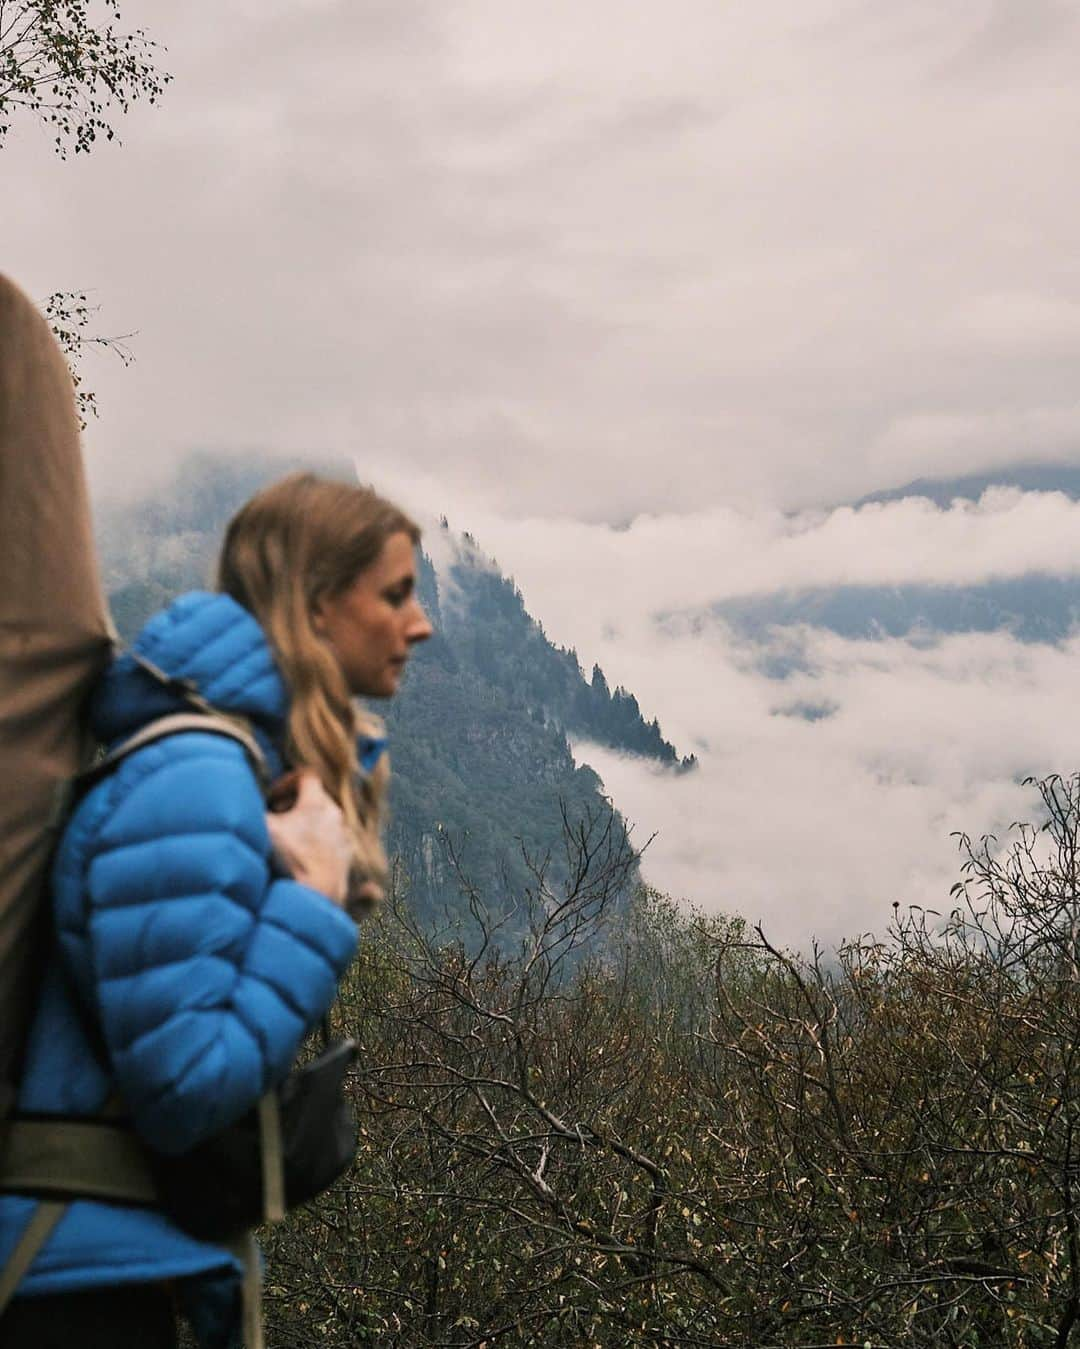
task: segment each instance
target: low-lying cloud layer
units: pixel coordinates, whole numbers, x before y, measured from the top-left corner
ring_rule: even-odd
[[[717,505],[690,512],[640,514],[620,529],[563,516],[523,515],[510,517],[491,510],[481,496],[455,490],[433,475],[415,475],[388,465],[379,485],[431,513],[446,514],[455,527],[470,530],[490,553],[508,564],[544,614],[565,615],[574,628],[573,641],[586,650],[605,627],[632,620],[612,613],[612,604],[650,623],[655,614],[703,610],[723,599],[849,585],[906,585],[967,586],[1034,573],[1060,577],[1080,575],[1080,503],[1059,492],[1024,492],[1008,487],[991,487],[976,501],[956,500],[943,509],[924,497],[795,513]],[[367,464],[358,458],[357,470],[364,477]]]
[[[1012,820],[1033,818],[1033,796],[1017,784],[1026,773],[1073,770],[1080,762],[1080,725],[1064,711],[1074,702],[1080,644],[1075,638],[1062,648],[1021,647],[1006,635],[946,637],[930,649],[916,650],[904,642],[854,642],[818,634],[808,642],[816,673],[775,687],[740,663],[719,633],[703,652],[700,638],[670,641],[653,659],[639,658],[640,671],[653,664],[654,684],[663,682],[662,665],[696,667],[704,715],[694,720],[709,749],[699,749],[700,770],[686,777],[668,776],[594,746],[578,745],[578,753],[598,770],[614,799],[645,833],[660,830],[643,867],[649,880],[706,908],[740,912],[786,942],[803,945],[812,934],[830,941],[870,929],[882,935],[894,901],[949,910],[948,886],[960,876],[954,831],[1005,833]],[[834,714],[815,721],[776,714],[798,703],[835,706]]]

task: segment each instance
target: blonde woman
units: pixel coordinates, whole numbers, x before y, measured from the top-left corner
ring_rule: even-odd
[[[416,592],[417,527],[403,512],[367,488],[297,473],[258,493],[229,524],[220,559],[218,592],[185,594],[147,624],[129,652],[118,657],[96,691],[93,726],[103,744],[117,744],[156,719],[203,703],[249,727],[289,809],[270,814],[250,756],[236,740],[194,728],[132,752],[82,799],[62,838],[52,878],[57,939],[28,1047],[18,1111],[34,1117],[94,1117],[119,1097],[145,1143],[162,1153],[182,1153],[231,1124],[289,1072],[301,1041],[327,1010],[355,947],[354,906],[377,901],[386,877],[379,822],[388,769],[384,742],[353,700],[393,696],[412,648],[432,633]],[[238,1334],[240,1267],[229,1249],[188,1235],[157,1209],[74,1199],[34,1260],[0,1325],[5,1348],[175,1346],[177,1306],[183,1306],[203,1346],[228,1346]],[[0,1267],[34,1213],[33,1197],[0,1193]]]

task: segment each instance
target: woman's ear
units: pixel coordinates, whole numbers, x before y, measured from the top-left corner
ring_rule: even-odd
[[[310,614],[311,625],[316,634],[324,637],[326,633],[326,618],[325,607],[323,599],[320,596],[311,607]]]

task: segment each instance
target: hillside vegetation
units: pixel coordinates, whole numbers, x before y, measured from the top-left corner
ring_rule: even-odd
[[[606,950],[573,960],[622,881],[603,823],[572,841],[578,877],[558,911],[526,895],[530,937],[513,958],[490,946],[470,958],[456,942],[431,942],[401,909],[390,909],[370,932],[336,1015],[364,1045],[354,1090],[362,1131],[355,1170],[314,1208],[269,1234],[271,1343],[294,1346],[815,1346],[850,1344],[880,1349],[1067,1346],[1080,1332],[1080,779],[1040,783],[1044,825],[1020,828],[1003,857],[991,842],[965,840],[954,911],[944,916],[900,912],[886,940],[854,939],[826,958],[793,958],[735,918],[702,918],[645,889],[612,929]]]

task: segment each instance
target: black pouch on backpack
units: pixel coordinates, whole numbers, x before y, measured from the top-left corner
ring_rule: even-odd
[[[258,1109],[253,1109],[233,1124],[181,1155],[149,1154],[150,1165],[160,1198],[160,1207],[180,1226],[198,1238],[221,1241],[267,1221],[264,1162],[264,1139]],[[315,1059],[292,1072],[277,1090],[284,1206],[289,1209],[315,1198],[349,1168],[356,1152],[356,1123],[353,1109],[343,1090],[345,1074],[357,1055],[357,1043],[351,1039],[333,1043]]]

